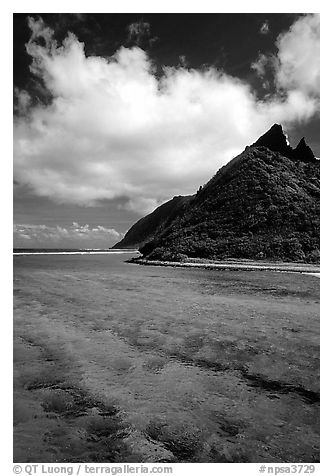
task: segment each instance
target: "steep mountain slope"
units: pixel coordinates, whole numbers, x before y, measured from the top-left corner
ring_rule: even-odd
[[[271,259],[315,262],[319,260],[319,213],[320,199],[319,178],[319,163],[303,139],[294,150],[288,145],[281,126],[275,125],[255,143],[221,169],[217,173],[168,223],[168,227],[158,227],[152,240],[144,245],[140,250],[144,256],[150,259],[176,260],[188,257],[199,257],[217,259],[231,257],[240,258]]]
[[[139,248],[149,241],[156,235],[166,229],[171,223],[175,219],[181,214],[182,214],[185,208],[191,200],[193,196],[175,196],[174,198],[158,207],[150,214],[144,217],[134,224],[126,234],[122,240],[114,245],[113,248],[123,249],[126,248]]]

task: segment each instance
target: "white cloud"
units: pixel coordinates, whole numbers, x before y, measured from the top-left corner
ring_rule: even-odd
[[[269,26],[269,22],[267,21],[265,21],[262,25],[260,29],[260,33],[266,35],[264,34],[268,34],[270,30]]]
[[[275,122],[281,122],[286,126],[296,121],[308,120],[318,109],[318,99],[311,92],[309,75],[306,87],[294,88],[295,81],[287,80],[285,73],[279,75],[279,85],[285,87],[283,95],[259,101],[247,83],[213,68],[202,71],[180,67],[165,69],[162,78],[155,77],[153,64],[143,49],[121,47],[111,59],[85,55],[84,45],[71,33],[60,47],[55,42],[50,29],[41,21],[29,20],[33,35],[26,48],[32,59],[31,70],[42,78],[53,99],[51,104],[31,107],[30,112],[17,118],[14,125],[14,177],[20,183],[29,185],[37,195],[49,197],[57,202],[93,205],[100,200],[126,196],[129,200],[128,207],[141,211],[175,195],[192,193],[225,163],[248,144],[252,142]],[[281,71],[286,71],[287,59],[282,54],[288,43],[296,51],[295,34],[300,33],[304,41],[303,28],[294,28],[292,37],[279,37],[281,47]],[[40,46],[39,37],[45,38],[45,46]],[[300,76],[294,72],[292,76],[300,82]],[[315,64],[318,58],[314,56],[311,61]],[[24,97],[25,104],[29,104],[29,98]]]
[[[320,90],[320,21],[319,14],[309,14],[301,17],[291,26],[288,32],[279,35],[276,44],[278,51],[276,56],[263,54],[261,53],[258,58],[251,66],[257,73],[260,78],[264,77],[268,69],[272,69],[275,76],[275,82],[278,89],[282,91],[297,91],[302,93],[306,97],[314,97],[319,98]]]
[[[87,225],[83,225],[73,222],[73,224],[69,227],[39,225],[17,224],[14,225],[14,247],[66,247],[70,248],[81,247],[87,247],[102,248],[109,247],[121,239],[123,235],[114,230],[99,225],[94,227]]]
[[[184,67],[188,67],[189,65],[188,63],[185,55],[180,55],[179,58],[180,66]]]
[[[260,53],[256,61],[251,64],[251,68],[256,71],[259,77],[264,78],[268,69],[272,69],[274,73],[277,68],[278,68],[278,60],[277,56]]]
[[[298,89],[306,94],[319,95],[320,81],[320,21],[319,14],[311,14],[302,17],[291,26],[289,32],[279,36],[277,41],[279,66],[277,72],[276,81],[278,86],[283,89]]]
[[[128,25],[128,33],[129,31],[128,40],[131,41],[135,41],[138,43],[140,43],[144,37],[149,37],[150,33],[150,24],[147,22],[141,21],[139,22],[135,22]]]
[[[128,200],[123,204],[119,205],[118,209],[124,209],[129,211],[133,211],[141,215],[146,215],[150,213],[157,207],[161,205],[162,201],[159,202],[155,199],[140,197],[136,197],[138,198]]]
[[[16,108],[17,112],[21,115],[25,115],[28,111],[29,107],[31,103],[31,98],[28,93],[24,90],[20,90],[17,88],[15,88],[14,91],[17,102]]]

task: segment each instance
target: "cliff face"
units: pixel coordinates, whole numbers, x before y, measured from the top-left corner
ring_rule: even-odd
[[[197,257],[215,259],[223,259],[227,257],[315,262],[319,261],[319,207],[320,203],[319,174],[319,163],[303,139],[294,150],[289,146],[280,125],[274,125],[270,130],[238,156],[217,172],[213,178],[192,197],[177,197],[176,213],[168,214],[176,209],[168,202],[134,225],[128,234],[138,226],[146,243],[139,249],[147,259],[180,260],[189,257]],[[156,212],[159,217],[156,221],[152,219]]]
[[[141,247],[156,235],[167,229],[174,219],[182,213],[186,206],[191,200],[192,196],[177,196],[158,207],[150,214],[142,218],[131,227],[122,240],[113,246],[114,249],[134,248],[136,249]]]

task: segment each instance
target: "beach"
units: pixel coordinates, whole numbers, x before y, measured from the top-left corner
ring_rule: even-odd
[[[128,261],[131,263],[150,266],[163,266],[189,268],[196,268],[244,271],[265,271],[288,272],[296,272],[309,274],[320,277],[320,268],[319,264],[303,263],[292,263],[268,261],[242,260],[231,259],[223,260],[211,260],[195,258],[189,259],[185,261],[171,261],[149,260],[142,257],[135,257]]]
[[[138,254],[37,255],[14,256],[14,462],[21,462],[260,462],[318,462],[319,456],[319,280],[310,274],[234,269],[206,269],[198,267],[136,266],[125,262]]]

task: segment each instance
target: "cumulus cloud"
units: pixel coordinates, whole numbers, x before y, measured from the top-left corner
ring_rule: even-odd
[[[39,225],[17,224],[14,225],[14,247],[23,247],[27,248],[38,247],[63,247],[67,248],[76,247],[85,247],[104,248],[112,246],[124,236],[112,228],[110,229],[99,225],[91,228],[89,225],[80,225],[76,222],[72,222],[74,223],[69,227]]]
[[[320,64],[319,60],[320,54],[320,25],[319,14],[310,14],[302,17],[292,25],[289,31],[285,34],[279,36],[277,41],[279,66],[277,70],[276,81],[278,86],[282,89],[298,89],[304,93],[318,96],[320,87]]]
[[[20,183],[30,186],[38,196],[46,196],[58,202],[95,206],[99,200],[126,197],[129,210],[146,210],[174,195],[192,193],[225,163],[261,134],[275,122],[281,122],[286,127],[294,122],[307,120],[317,112],[319,105],[310,83],[311,78],[316,82],[316,76],[305,74],[306,87],[301,81],[302,65],[290,67],[290,58],[285,55],[287,44],[296,55],[297,34],[305,41],[304,30],[297,25],[278,39],[280,68],[276,79],[283,92],[260,102],[247,83],[212,67],[204,70],[189,69],[182,66],[165,68],[162,76],[157,78],[153,63],[145,51],[136,46],[131,48],[122,47],[110,58],[86,56],[83,44],[70,32],[61,46],[57,44],[50,29],[40,20],[29,19],[32,34],[26,50],[32,58],[31,71],[41,79],[53,99],[49,105],[34,105],[16,118],[14,126],[14,177]],[[311,16],[298,20],[312,23]],[[29,106],[29,98],[24,95],[23,103]],[[312,68],[318,59],[315,55],[311,60]]]
[[[277,39],[276,44],[278,51],[276,56],[272,55],[260,54],[257,59],[252,65],[252,69],[254,69],[260,77],[264,77],[268,68],[274,71],[275,82],[278,89],[282,91],[299,91],[306,97],[319,97],[320,89],[320,20],[318,14],[309,14],[301,17],[291,26],[289,31],[280,35]]]

